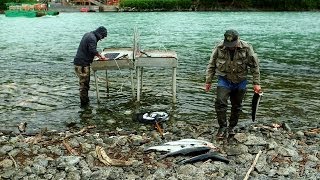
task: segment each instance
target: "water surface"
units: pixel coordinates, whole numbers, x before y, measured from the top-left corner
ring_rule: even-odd
[[[320,67],[320,12],[315,12],[151,12],[147,13],[63,13],[55,17],[27,18],[10,18],[0,15],[0,72],[2,76],[0,80],[0,126],[2,130],[13,126],[22,121],[27,121],[30,128],[35,129],[46,127],[50,129],[65,129],[68,122],[76,122],[81,125],[95,124],[102,128],[112,128],[116,126],[123,128],[131,128],[140,125],[133,121],[130,112],[165,110],[171,115],[171,121],[183,120],[188,122],[197,121],[205,123],[213,123],[215,118],[214,107],[214,89],[209,93],[205,93],[203,89],[205,77],[205,71],[211,51],[215,44],[221,40],[226,29],[233,28],[238,30],[242,39],[251,43],[258,54],[261,65],[261,77],[262,87],[265,93],[258,114],[258,121],[266,123],[277,122],[286,122],[295,128],[319,127]],[[171,101],[171,69],[145,68],[144,75],[144,86],[141,106],[137,106],[131,98],[129,71],[124,69],[109,72],[111,89],[110,98],[106,97],[105,90],[101,87],[102,102],[99,106],[96,102],[94,83],[92,75],[90,95],[91,103],[91,112],[83,111],[79,106],[78,81],[74,73],[72,61],[83,33],[94,29],[101,25],[107,26],[109,34],[107,38],[98,44],[100,50],[106,47],[132,47],[133,42],[133,28],[137,27],[140,33],[141,49],[148,49],[173,50],[177,52],[179,60],[177,78],[178,85],[177,90],[178,102],[174,107]],[[240,123],[250,123],[251,84],[244,103],[244,113]],[[104,72],[99,72],[99,81],[103,86]],[[111,126],[112,121],[117,123]]]

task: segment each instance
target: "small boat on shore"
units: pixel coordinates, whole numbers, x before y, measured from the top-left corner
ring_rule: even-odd
[[[50,16],[54,16],[59,14],[59,12],[57,11],[49,11],[47,5],[45,4],[21,4],[9,3],[7,4],[8,10],[5,11],[5,16],[8,17],[39,17],[48,15]]]

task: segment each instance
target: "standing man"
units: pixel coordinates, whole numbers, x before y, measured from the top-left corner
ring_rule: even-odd
[[[101,60],[107,60],[106,58],[97,51],[97,42],[107,37],[107,30],[105,27],[101,26],[95,30],[91,32],[85,33],[82,38],[78,48],[77,53],[74,59],[75,72],[79,79],[80,91],[80,95],[81,107],[85,107],[88,106],[89,102],[88,92],[90,87],[89,82],[90,84],[90,65],[93,61],[94,57],[96,56]]]
[[[235,134],[235,126],[237,125],[240,113],[242,109],[242,102],[246,92],[247,78],[248,70],[252,74],[253,82],[253,88],[256,93],[261,92],[260,81],[260,77],[259,62],[256,54],[250,44],[240,39],[239,34],[236,30],[231,29],[226,31],[224,35],[224,40],[219,43],[213,50],[210,59],[206,72],[206,80],[205,89],[207,93],[211,87],[211,82],[215,73],[218,77],[218,82],[216,91],[217,95],[215,103],[215,107],[219,128],[217,135],[217,138],[223,138],[226,134],[233,135]],[[229,120],[229,126],[227,126],[227,115],[228,101],[229,97],[231,102],[231,114]]]

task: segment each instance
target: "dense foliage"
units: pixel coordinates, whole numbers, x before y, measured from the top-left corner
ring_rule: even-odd
[[[122,7],[126,7],[135,8],[138,10],[150,10],[154,9],[163,10],[175,10],[186,9],[190,8],[191,4],[192,4],[192,0],[121,0],[120,2],[120,6]]]
[[[320,0],[120,0],[120,8],[133,8],[136,10],[187,10],[191,9],[198,10],[234,10],[232,9],[241,10],[248,10],[252,9],[263,10],[284,11],[305,10],[320,10]]]
[[[25,3],[32,4],[38,2],[35,0],[0,0],[0,10],[4,10],[7,9],[7,5],[9,5],[13,3]]]

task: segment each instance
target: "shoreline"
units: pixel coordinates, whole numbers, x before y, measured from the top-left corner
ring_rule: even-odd
[[[71,129],[65,132],[56,132],[50,133],[43,131],[33,135],[0,135],[0,179],[38,179],[42,178],[49,179],[146,179],[168,179],[172,180],[179,179],[243,179],[258,153],[262,152],[256,163],[255,168],[250,174],[251,179],[267,179],[271,178],[284,179],[317,179],[320,174],[320,143],[320,128],[306,131],[291,132],[289,127],[276,125],[258,124],[247,127],[240,127],[238,133],[233,137],[218,141],[212,137],[218,129],[206,124],[188,124],[182,121],[178,121],[165,129],[164,140],[151,125],[141,124],[140,130],[124,130],[120,128],[110,132],[97,131],[94,126],[88,126],[81,129]],[[230,160],[229,164],[212,160],[202,161],[191,164],[180,165],[178,162],[188,157],[182,156],[170,157],[159,160],[163,153],[157,152],[144,153],[144,149],[148,147],[162,144],[166,142],[185,138],[191,138],[204,140],[212,143],[217,147],[220,154]],[[131,165],[121,166],[104,165],[98,158],[96,149],[99,145],[111,159],[122,161],[131,162]]]

